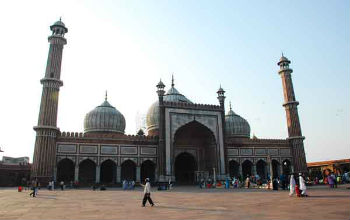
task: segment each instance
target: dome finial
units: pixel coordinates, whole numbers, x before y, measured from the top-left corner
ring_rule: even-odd
[[[105,92],[105,101],[107,101],[107,96],[108,98],[107,93],[107,89]]]
[[[59,21],[61,22],[61,15]]]
[[[231,100],[229,103],[230,111],[232,111]]]
[[[174,85],[174,73],[172,73],[172,82],[171,86],[173,89]]]

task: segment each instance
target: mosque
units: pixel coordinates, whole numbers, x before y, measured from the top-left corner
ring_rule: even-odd
[[[297,107],[299,103],[295,99],[294,91],[291,77],[293,70],[289,67],[290,61],[282,55],[278,63],[279,68],[278,72],[282,79],[284,98],[284,107],[286,112],[288,131],[288,137],[284,139],[259,139],[254,136],[251,138],[249,122],[233,111],[230,104],[228,113],[225,112],[225,90],[220,87],[217,92],[218,105],[197,104],[188,99],[176,89],[173,79],[169,90],[165,91],[165,86],[161,80],[155,88],[158,97],[157,101],[150,105],[146,118],[147,130],[147,135],[141,130],[135,135],[126,135],[124,131],[126,124],[123,114],[107,100],[107,95],[103,102],[94,109],[87,113],[84,119],[84,132],[61,132],[57,126],[57,115],[59,90],[63,83],[60,78],[63,47],[67,43],[65,35],[69,30],[60,19],[50,27],[52,34],[48,38],[50,46],[48,56],[47,65],[44,78],[40,81],[43,86],[38,123],[34,128],[36,135],[33,164],[30,177],[39,179],[43,183],[53,179],[57,181],[74,181],[83,184],[101,183],[106,184],[116,184],[126,180],[133,180],[139,182],[147,177],[153,182],[174,181],[180,184],[193,184],[201,178],[225,179],[227,177],[244,177],[257,174],[263,179],[293,172],[307,172],[304,148]]]

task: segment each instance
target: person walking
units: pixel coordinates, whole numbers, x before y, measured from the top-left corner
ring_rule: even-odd
[[[333,171],[331,174],[332,180],[333,178],[334,188],[337,188],[337,178],[335,174],[334,173]]]
[[[290,191],[289,196],[292,196],[294,193],[296,184],[293,173],[290,178]]]
[[[148,201],[153,208],[154,204],[150,196],[151,191],[151,187],[149,178],[146,178],[145,181],[145,185],[140,184],[144,187],[144,195],[142,203],[142,207],[145,207],[147,201],[148,199]]]
[[[55,181],[53,179],[51,182],[52,191],[56,190],[55,189]]]
[[[334,188],[334,180],[332,176],[333,175],[328,175],[327,180],[328,178],[328,183],[330,187],[330,188]]]
[[[134,190],[135,186],[135,181],[133,179],[131,182],[131,189]]]
[[[31,186],[32,192],[28,195],[31,196],[36,197],[37,193],[37,182],[38,181],[34,180],[32,182],[32,188]]]
[[[273,190],[278,190],[278,179],[276,178],[274,178],[272,183],[273,187]]]
[[[229,177],[227,177],[225,183],[225,188],[228,189],[230,188],[230,181]]]
[[[126,190],[127,188],[127,181],[124,179],[122,184],[123,190]]]
[[[250,188],[250,179],[248,175],[247,176],[247,177],[245,181],[245,186],[247,189]]]
[[[308,196],[306,192],[306,188],[307,190],[306,186],[305,181],[302,175],[302,173],[299,173],[299,187],[301,191],[301,195],[302,197],[306,197]]]

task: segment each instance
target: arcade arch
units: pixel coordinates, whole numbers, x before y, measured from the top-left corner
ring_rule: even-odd
[[[262,178],[264,181],[267,177],[266,168],[267,165],[265,161],[263,160],[259,160],[256,164],[256,171],[260,178]]]
[[[155,180],[155,170],[156,166],[155,163],[149,160],[145,160],[141,165],[141,182],[142,182],[147,178],[149,178],[151,182],[154,182]]]
[[[57,165],[57,181],[63,181],[66,183],[71,182],[69,181],[74,181],[74,178],[75,166],[73,161],[67,158],[60,160]]]
[[[101,166],[100,177],[100,182],[106,184],[111,184],[115,183],[116,179],[116,163],[113,161],[109,159],[102,162]]]
[[[124,180],[130,181],[132,180],[136,181],[136,164],[131,160],[127,160],[123,162],[121,166],[121,178],[122,182]]]
[[[239,176],[239,166],[240,166],[238,162],[234,160],[231,160],[229,163],[229,170],[231,179],[233,177],[234,177],[238,178]]]
[[[79,165],[79,182],[82,184],[90,184],[95,183],[96,175],[96,163],[89,159],[84,159],[86,160],[81,161]]]
[[[245,177],[250,176],[252,175],[252,169],[253,163],[249,160],[245,160],[242,164],[242,172],[243,178],[247,178]]]

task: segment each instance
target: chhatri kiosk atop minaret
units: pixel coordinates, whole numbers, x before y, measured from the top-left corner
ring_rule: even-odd
[[[61,20],[51,25],[52,35],[48,37],[50,46],[45,76],[41,81],[43,88],[39,113],[38,125],[34,127],[36,134],[32,178],[36,178],[44,184],[50,180],[70,182],[74,181],[82,185],[100,183],[112,185],[120,183],[124,180],[134,180],[138,182],[150,177],[151,182],[175,181],[179,184],[194,184],[203,178],[224,179],[228,177],[244,177],[258,174],[266,182],[268,178],[295,172],[306,172],[306,165],[303,141],[297,109],[290,73],[289,60],[283,56],[279,62],[284,92],[289,137],[285,139],[259,139],[254,136],[251,138],[249,122],[234,112],[231,105],[227,115],[225,111],[225,92],[221,85],[217,93],[219,105],[196,104],[188,99],[175,88],[174,78],[172,80],[170,89],[166,91],[166,86],[161,80],[155,87],[154,103],[150,105],[147,114],[147,135],[139,131],[137,135],[126,135],[124,131],[126,122],[122,113],[108,101],[106,96],[102,103],[81,118],[84,123],[84,132],[70,132],[60,131],[57,125],[57,116],[59,89],[63,84],[61,80],[61,67],[63,47],[67,42],[64,36],[69,30]]]

